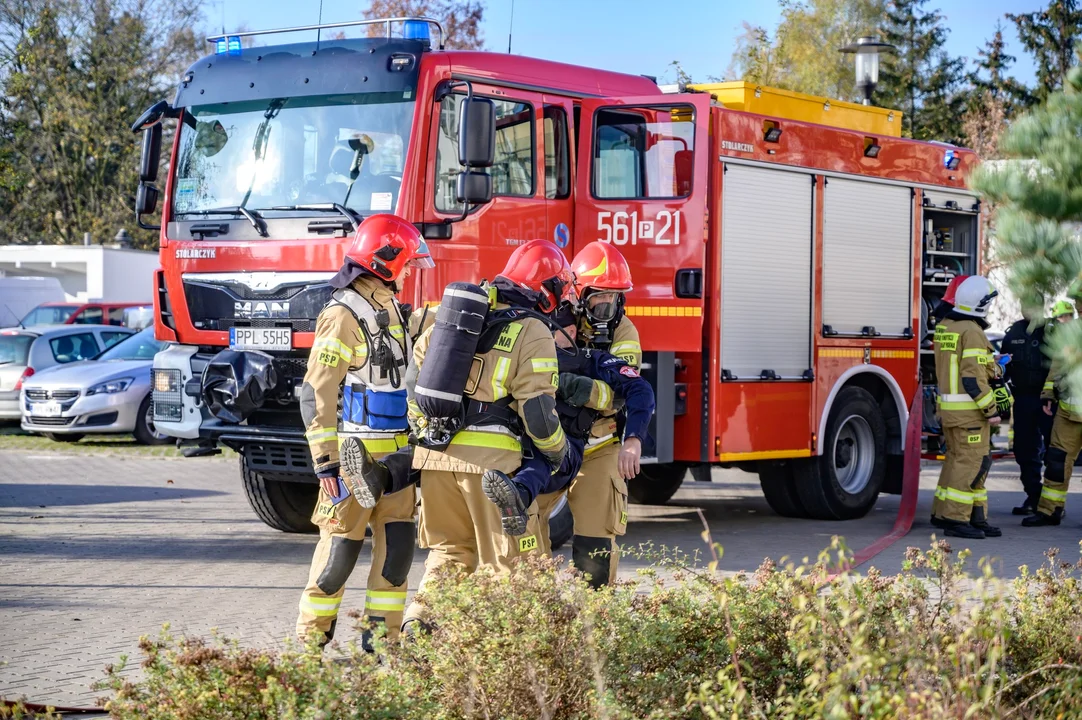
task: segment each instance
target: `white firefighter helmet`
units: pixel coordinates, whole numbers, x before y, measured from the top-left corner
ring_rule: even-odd
[[[980,318],[986,318],[992,299],[998,295],[997,291],[988,279],[982,276],[970,276],[957,287],[954,307],[954,311],[963,315]]]

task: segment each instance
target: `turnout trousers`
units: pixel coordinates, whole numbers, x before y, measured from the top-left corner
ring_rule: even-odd
[[[483,566],[495,567],[499,572],[507,572],[516,559],[538,551],[541,537],[537,503],[532,503],[527,513],[529,517],[525,534],[513,538],[504,533],[498,508],[484,495],[480,474],[443,470],[422,470],[420,478],[421,497],[419,527],[419,545],[429,549],[424,575],[417,592],[422,592],[435,569],[448,564],[457,564],[470,573]],[[405,614],[405,621],[427,621],[427,609],[415,599]]]
[[[540,517],[547,519],[565,491],[574,521],[572,544],[572,561],[577,569],[589,575],[589,583],[596,588],[614,581],[618,570],[619,552],[616,538],[625,534],[627,523],[627,486],[618,470],[619,442],[614,437],[596,445],[587,446],[581,470],[566,490],[539,496],[538,501]],[[552,553],[547,521],[542,529],[542,548],[547,554]]]
[[[322,632],[328,643],[333,637],[346,583],[355,566],[364,542],[367,525],[372,528],[372,558],[366,587],[365,610],[368,625],[361,642],[369,649],[372,631],[380,625],[386,625],[388,638],[397,638],[406,604],[408,575],[412,565],[416,543],[414,516],[416,508],[416,491],[414,485],[381,497],[373,509],[363,508],[351,494],[335,505],[321,487],[312,521],[319,528],[320,536],[311,565],[308,583],[301,597],[296,633],[303,640],[313,629]]]
[[[1082,448],[1082,423],[1073,421],[1061,414],[1056,414],[1052,430],[1051,444],[1045,455],[1045,466],[1044,483],[1040,493],[1038,511],[1049,516],[1058,508],[1064,507],[1074,464]]]
[[[990,446],[990,425],[986,422],[970,427],[944,427],[943,434],[946,444],[946,454],[935,495],[932,511],[933,516],[940,519],[963,522],[984,522],[987,517],[987,493],[985,489],[985,481],[991,465]]]

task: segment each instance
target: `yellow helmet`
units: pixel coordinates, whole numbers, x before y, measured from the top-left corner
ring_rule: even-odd
[[[1075,315],[1075,304],[1067,300],[1060,300],[1055,303],[1052,308],[1051,317],[1055,319],[1068,315]]]

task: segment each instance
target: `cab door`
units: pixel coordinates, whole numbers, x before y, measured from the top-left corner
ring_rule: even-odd
[[[614,244],[631,264],[634,288],[627,298],[626,313],[639,329],[643,350],[678,352],[701,350],[704,293],[703,274],[707,236],[706,223],[708,189],[710,96],[690,93],[686,95],[590,99],[582,100],[573,242],[575,252],[596,239]]]

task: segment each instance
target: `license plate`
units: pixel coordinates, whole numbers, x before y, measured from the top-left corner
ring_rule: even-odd
[[[279,351],[287,351],[292,349],[292,330],[288,328],[256,328],[234,327],[230,329],[230,349],[270,350]]]
[[[62,413],[62,408],[60,403],[55,401],[50,402],[35,404],[34,409],[32,414],[44,417],[59,417]]]

